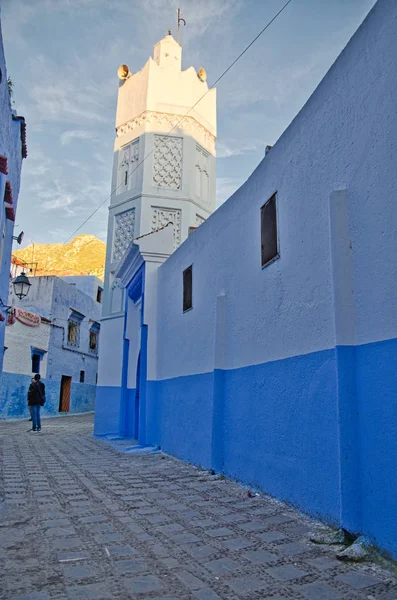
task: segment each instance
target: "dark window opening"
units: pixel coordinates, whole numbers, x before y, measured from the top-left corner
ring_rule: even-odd
[[[98,382],[98,373],[96,373],[96,385]]]
[[[98,347],[98,332],[92,329],[90,331],[90,337],[89,346],[90,350],[96,352]]]
[[[39,354],[33,354],[32,357],[32,372],[36,374],[36,373],[40,373],[40,358],[41,358]]]
[[[128,175],[128,171],[125,171],[125,174],[124,185],[127,186]]]
[[[79,338],[79,331],[80,325],[74,321],[69,321],[68,324],[68,343],[71,345],[78,346]]]
[[[98,286],[97,291],[97,298],[96,298],[98,303],[101,303],[102,301],[102,296],[103,290],[102,288]]]
[[[261,258],[262,268],[279,256],[278,245],[277,220],[276,198],[276,194],[274,194],[261,209]]]
[[[183,272],[183,313],[191,309],[192,309],[192,265]]]
[[[85,372],[86,371],[82,370],[80,372],[80,383],[84,383],[85,377]]]

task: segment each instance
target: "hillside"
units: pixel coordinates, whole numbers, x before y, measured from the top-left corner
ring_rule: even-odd
[[[105,259],[106,247],[105,243],[93,235],[83,234],[75,238],[70,242],[66,244],[38,244],[30,245],[21,250],[14,251],[13,255],[22,260],[28,263],[37,262],[36,276],[48,275],[64,276],[69,275],[94,275],[103,280],[104,276]]]

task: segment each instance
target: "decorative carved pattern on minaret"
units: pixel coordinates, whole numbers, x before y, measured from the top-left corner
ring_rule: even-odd
[[[134,238],[135,222],[135,210],[134,208],[115,215],[114,243],[113,241],[113,254],[112,261],[120,260],[124,255],[127,249]]]
[[[139,138],[131,143],[121,148],[119,152],[119,161],[117,189],[115,193],[120,193],[128,189],[135,188],[137,181],[137,172],[136,168],[139,160]]]
[[[210,133],[207,129],[190,116],[182,117],[178,115],[166,113],[162,113],[153,111],[145,111],[140,115],[117,127],[116,132],[116,137],[120,137],[140,127],[147,125],[158,128],[162,128],[170,130],[176,127],[193,136],[213,152],[215,148],[215,136]]]
[[[181,209],[164,209],[160,207],[152,207],[152,212],[151,227],[152,231],[159,229],[166,226],[172,222],[173,226],[174,250],[180,245],[181,241]]]
[[[181,189],[182,175],[182,165],[183,143],[182,138],[169,136],[155,135],[154,138],[153,177],[153,186],[161,188],[179,190]]]

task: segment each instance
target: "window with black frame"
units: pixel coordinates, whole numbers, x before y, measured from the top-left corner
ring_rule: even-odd
[[[277,196],[276,193],[261,207],[261,260],[262,268],[269,264],[279,257],[278,231],[277,228]]]
[[[183,313],[193,308],[192,300],[192,265],[186,269],[183,273]]]

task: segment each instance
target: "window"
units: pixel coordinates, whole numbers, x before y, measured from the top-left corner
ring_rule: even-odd
[[[80,344],[80,325],[84,318],[84,315],[76,311],[72,310],[68,320],[68,335],[67,339],[68,345],[78,347]]]
[[[35,352],[32,356],[32,373],[40,373],[40,361],[41,357],[39,354],[35,354]]]
[[[98,373],[96,373],[96,380],[95,382],[97,385],[98,381]]]
[[[125,171],[124,181],[124,185],[127,186],[128,175],[128,171]]]
[[[68,343],[71,345],[78,346],[79,344],[79,334],[80,324],[74,321],[69,321],[68,324]]]
[[[97,297],[96,299],[98,303],[101,303],[102,301],[102,296],[103,290],[102,288],[98,286],[97,291]]]
[[[47,352],[47,350],[33,346],[30,346],[31,353],[32,369],[32,373],[35,373],[39,374],[40,372],[40,363],[41,361],[44,357]]]
[[[183,272],[183,313],[191,309],[192,309],[192,265]]]
[[[91,326],[89,334],[89,348],[91,352],[93,352],[97,353],[98,349],[99,333],[100,327],[98,323],[94,322]]]
[[[278,245],[277,219],[276,200],[276,193],[261,207],[261,261],[263,268],[279,256]]]
[[[85,377],[85,372],[86,371],[82,370],[80,372],[80,383],[84,383]]]

